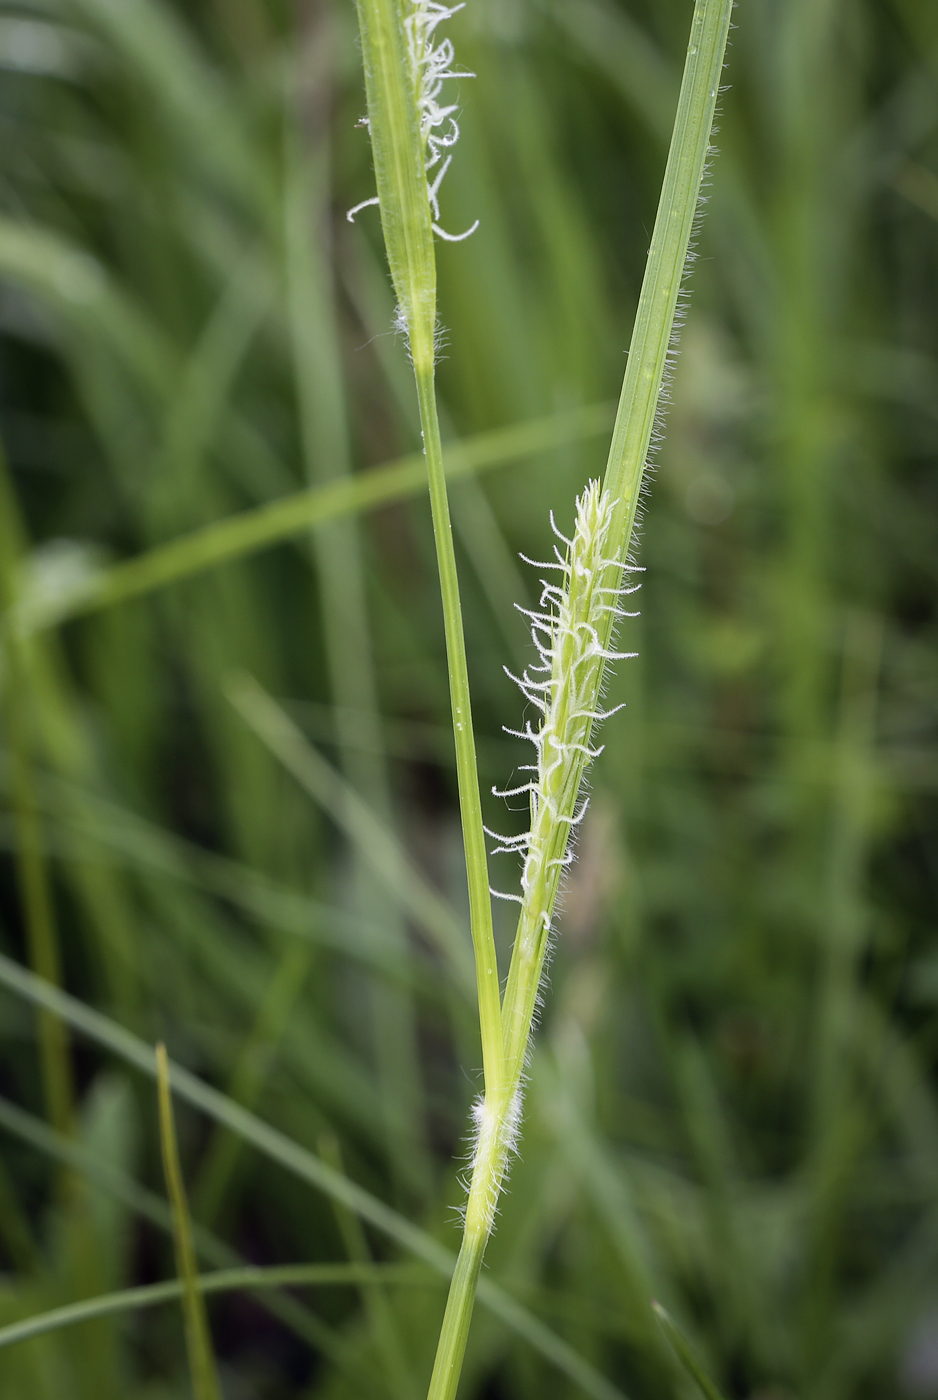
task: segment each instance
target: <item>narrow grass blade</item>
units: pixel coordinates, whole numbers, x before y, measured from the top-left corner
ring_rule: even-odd
[[[351,477],[352,466],[348,406],[341,371],[339,323],[329,260],[330,170],[327,142],[316,143],[311,151],[298,126],[287,136],[284,211],[288,309],[305,473],[311,485]],[[389,828],[393,826],[392,778],[383,748],[375,646],[376,634],[367,585],[366,553],[359,520],[348,517],[312,534],[310,543],[319,584],[319,606],[330,695],[333,703],[338,770],[358,793],[366,794],[376,816]],[[426,1115],[414,1001],[408,988],[375,981],[368,990],[373,1058],[386,1125],[388,1151],[396,1186],[419,1175],[427,1194],[432,1176],[425,1132]],[[387,950],[400,963],[410,962],[405,914],[399,905],[389,904],[379,881],[359,850],[354,850],[350,880],[356,910],[382,919]],[[390,1119],[394,1116],[405,1123],[406,1146]]]
[[[172,1210],[175,1253],[180,1280],[187,1350],[195,1400],[222,1400],[203,1295],[201,1291],[191,1225],[178,1152],[172,1106],[167,1054],[163,1044],[156,1046],[156,1059],[161,1147],[165,1177]]]
[[[604,484],[616,503],[610,536],[624,539],[627,552],[637,512],[641,485],[650,448],[701,187],[710,149],[710,139],[734,0],[697,0],[672,138],[634,326]]]
[[[282,956],[259,1003],[256,1018],[247,1035],[235,1062],[228,1084],[229,1097],[252,1109],[260,1098],[303,989],[314,957],[310,943],[289,944]],[[191,1190],[195,1216],[208,1225],[215,1222],[237,1172],[244,1145],[244,1140],[219,1127],[205,1149],[198,1175]]]
[[[227,690],[232,703],[260,739],[323,809],[329,814],[387,887],[436,943],[456,973],[461,984],[472,986],[473,975],[469,950],[461,938],[459,926],[447,905],[418,871],[393,835],[341,776],[311,745],[296,725],[252,677],[242,676],[230,680]]]
[[[11,792],[14,822],[16,875],[27,934],[30,961],[38,974],[57,985],[61,980],[61,953],[43,830],[36,799],[33,760],[28,733],[27,709],[31,698],[21,691],[25,677],[16,655],[19,649],[16,642],[7,646],[4,707],[11,750]],[[49,1119],[59,1131],[70,1132],[74,1119],[74,1086],[67,1030],[61,1021],[46,1011],[40,1011],[38,1029],[44,1094]]]
[[[426,467],[423,454],[413,453],[389,464],[304,490],[215,523],[110,568],[89,575],[74,591],[52,600],[21,598],[17,610],[18,625],[25,631],[44,630],[70,618],[142,596],[181,579],[280,542],[337,519],[415,495],[425,489]],[[599,404],[474,436],[447,447],[446,478],[453,480],[514,462],[561,444],[596,437],[606,430],[613,416],[610,404]]]
[[[697,0],[662,190],[638,306],[602,492],[595,483],[580,497],[575,541],[568,542],[570,563],[558,565],[584,581],[577,606],[587,608],[581,615],[572,608],[573,583],[551,609],[550,634],[553,642],[568,627],[563,642],[550,654],[534,634],[549,680],[521,682],[524,697],[543,711],[535,780],[530,783],[532,822],[524,863],[521,906],[501,1015],[505,1079],[488,1119],[481,1118],[467,1205],[463,1241],[445,1312],[427,1400],[455,1400],[481,1265],[515,1130],[524,1060],[532,1029],[560,877],[576,813],[593,719],[596,714],[617,609],[606,602],[628,566],[641,485],[652,438],[707,155],[733,0]],[[429,379],[414,354],[431,485],[434,489],[433,459],[439,451]],[[447,580],[441,557],[445,606],[459,609],[454,582],[447,606]],[[594,649],[577,659],[578,640],[591,635]],[[460,729],[458,698],[451,658],[451,679],[456,727]],[[480,979],[480,1014],[485,1028],[484,979]],[[467,860],[472,874],[473,862],[467,837]],[[486,1111],[490,1079],[486,1060]],[[584,727],[571,730],[571,717]]]
[[[433,359],[423,363],[414,349],[413,331],[411,342],[424,443],[442,603],[459,798],[477,990],[485,1088],[486,1095],[499,1101],[503,1093],[504,1057],[499,970],[494,935],[487,852],[483,822],[463,620],[436,399]]]
[[[91,1152],[77,1140],[57,1133],[40,1120],[0,1096],[0,1127],[41,1154],[81,1174],[92,1186],[168,1235],[172,1235],[172,1213],[164,1199],[140,1185],[132,1178]],[[341,1370],[358,1372],[360,1368],[341,1345],[333,1331],[296,1298],[272,1286],[253,1291],[262,1307],[316,1352],[329,1357]],[[237,1252],[201,1225],[193,1224],[193,1240],[200,1258],[215,1269],[225,1270],[246,1268],[245,1262]],[[181,1288],[179,1280],[158,1286]]]
[[[79,247],[49,229],[0,217],[0,276],[40,297],[64,323],[74,328],[83,342],[105,346],[150,395],[160,398],[171,390],[174,367],[174,352],[142,310],[122,293],[100,263]]]
[[[439,1286],[438,1279],[411,1266],[372,1264],[337,1263],[327,1264],[234,1268],[196,1276],[198,1290],[203,1294],[248,1290],[253,1291],[305,1286],[358,1286],[375,1282],[384,1285]],[[106,1294],[54,1309],[0,1329],[0,1350],[37,1336],[105,1316],[134,1311],[185,1298],[188,1283],[180,1278]]]
[[[359,961],[384,977],[410,977],[410,971],[400,969],[387,953],[380,924],[363,920],[271,880],[254,869],[217,855],[149,822],[125,806],[101,798],[98,794],[46,776],[36,783],[40,804],[49,821],[52,840],[51,854],[65,860],[77,858],[73,840],[78,820],[71,809],[80,807],[82,830],[102,848],[105,857],[161,880],[166,878],[222,897],[258,924],[276,929]],[[0,792],[7,792],[9,785],[0,760]]]
[[[156,107],[155,117],[171,121],[190,158],[197,160],[213,183],[222,185],[251,206],[256,206],[263,192],[262,168],[245,134],[238,106],[226,91],[218,68],[209,65],[188,31],[171,7],[158,0],[123,0],[116,5],[107,0],[78,0],[74,7],[113,47],[126,71],[147,87]]]
[[[370,1329],[373,1349],[382,1372],[387,1378],[389,1392],[400,1400],[412,1400],[415,1388],[408,1359],[383,1287],[373,1278],[363,1277],[360,1287],[362,1308]],[[349,1261],[354,1265],[362,1266],[372,1263],[370,1248],[361,1219],[346,1208],[335,1202],[334,1209],[337,1223]],[[338,1171],[345,1173],[339,1141],[329,1133],[319,1141],[320,1155]]]
[[[674,1350],[684,1368],[696,1384],[706,1400],[724,1400],[723,1396],[704,1371],[688,1342],[667,1311],[661,1304],[653,1300],[652,1307],[663,1333]]]
[[[80,789],[87,791],[101,784],[100,750],[90,739],[82,707],[69,680],[65,661],[53,639],[26,639],[18,636],[13,616],[24,567],[29,559],[29,534],[4,456],[0,448],[0,549],[5,612],[3,631],[9,650],[5,687],[15,705],[8,738],[28,789],[34,785],[38,796],[44,783],[37,769],[40,760],[54,772],[79,784],[60,808],[69,809],[75,821],[76,859],[68,873],[79,905],[84,909],[114,1002],[128,1013],[135,1003],[136,975],[132,967],[131,918],[123,884],[96,863],[86,836]],[[20,853],[44,836],[47,805],[41,822],[35,822]],[[45,895],[45,920],[55,919],[55,902]],[[26,810],[33,803],[25,789],[22,795]],[[34,846],[32,860],[43,856]],[[17,732],[22,731],[22,742],[17,744]],[[55,934],[50,924],[46,934]]]
[[[3,654],[0,702],[10,753],[10,793],[14,827],[16,877],[31,964],[38,975],[58,985],[61,980],[61,950],[41,816],[36,793],[34,711],[37,699],[30,686],[29,643],[9,627],[10,609],[16,597],[16,581],[24,547],[5,451],[0,445],[0,604],[3,610],[0,638]],[[54,1126],[64,1133],[72,1130],[74,1115],[74,1086],[67,1031],[61,1021],[42,1009],[38,1017],[40,1060],[47,1113]]]
[[[33,1236],[28,1217],[20,1202],[14,1183],[4,1162],[0,1159],[0,1240],[8,1258],[15,1270],[24,1275],[38,1272],[42,1263],[41,1255]]]
[[[575,9],[561,0],[547,0],[546,9],[552,19],[566,34],[570,43],[581,49],[590,59],[626,96],[653,133],[663,141],[667,141],[671,132],[678,77],[650,35],[627,11],[604,0],[580,0]]]
[[[455,1253],[366,1190],[335,1171],[314,1154],[207,1085],[181,1066],[169,1063],[172,1087],[178,1096],[245,1138],[255,1149],[303,1181],[344,1204],[409,1253],[449,1279],[455,1263]],[[36,1005],[46,1006],[77,1030],[153,1079],[157,1070],[152,1047],[105,1016],[31,974],[0,953],[0,984]],[[487,1279],[480,1280],[478,1299],[507,1326],[596,1400],[623,1400],[622,1392],[605,1380],[592,1365],[514,1298]]]

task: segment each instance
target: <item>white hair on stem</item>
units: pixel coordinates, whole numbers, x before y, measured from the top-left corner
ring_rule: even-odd
[[[477,1098],[472,1107],[472,1126],[470,1170],[464,1184],[468,1195],[471,1191],[471,1180],[481,1178],[484,1184],[483,1197],[480,1206],[486,1232],[490,1232],[493,1228],[501,1191],[511,1158],[516,1155],[521,1123],[521,1089],[519,1084],[502,1112],[495,1112],[484,1097]],[[480,1173],[476,1173],[481,1163],[484,1170]]]

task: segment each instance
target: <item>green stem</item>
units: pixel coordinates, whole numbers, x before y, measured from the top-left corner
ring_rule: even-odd
[[[431,507],[442,596],[462,828],[467,871],[471,927],[475,958],[486,1095],[500,1096],[503,1086],[503,1052],[500,991],[493,927],[487,863],[460,598],[438,418],[432,360],[415,360],[414,364],[429,483]]]
[[[493,1093],[487,1088],[484,1102],[477,1110],[475,1151],[461,1247],[451,1281],[427,1400],[453,1400],[458,1385],[485,1248],[493,1227],[495,1211],[517,1122],[518,1080],[505,1092]]]
[[[627,557],[674,326],[675,316],[707,160],[717,95],[719,90],[733,0],[697,0],[669,153],[637,311],[604,481],[615,503],[609,540],[622,542],[622,556]]]
[[[697,0],[671,145],[635,323],[605,481],[615,503],[608,536],[611,555],[626,561],[673,328],[675,313],[706,161],[733,0]],[[543,945],[533,951],[523,934],[526,924],[539,928],[548,926],[557,885],[541,895],[550,907],[522,908],[501,1019],[504,1029],[498,1093],[488,1097],[472,1177],[463,1244],[452,1281],[428,1400],[451,1400],[455,1396],[481,1263],[502,1182],[543,959]],[[436,446],[424,426],[429,463]],[[428,390],[432,400],[432,380],[428,380],[421,401],[422,413]],[[613,621],[610,613],[603,645],[607,644]],[[597,675],[597,699],[601,692],[602,670]],[[459,742],[459,715],[454,707]]]
[[[466,1233],[462,1241],[448,1296],[428,1394],[428,1400],[453,1400],[456,1394],[463,1363],[475,1297],[487,1236]]]
[[[197,1259],[178,1150],[172,1105],[168,1058],[164,1044],[156,1045],[156,1060],[160,1135],[164,1172],[171,1211],[177,1269],[182,1285],[181,1296],[184,1320],[186,1345],[195,1400],[221,1400],[221,1391],[213,1352],[204,1299],[200,1283]]]

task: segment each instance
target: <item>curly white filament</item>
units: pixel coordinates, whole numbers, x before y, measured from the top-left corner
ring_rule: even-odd
[[[519,936],[541,939],[549,925],[560,872],[572,861],[571,835],[585,815],[588,800],[579,796],[586,767],[602,751],[590,743],[595,725],[613,712],[600,709],[600,697],[607,663],[637,654],[614,651],[605,643],[619,617],[636,616],[621,609],[620,599],[638,587],[623,585],[623,574],[633,570],[607,550],[613,502],[596,481],[590,483],[579,498],[573,536],[568,540],[551,517],[552,529],[565,550],[555,547],[555,560],[535,566],[560,573],[559,583],[542,579],[540,606],[536,611],[518,608],[530,620],[532,639],[540,660],[518,677],[507,672],[542,718],[536,730],[528,720],[522,730],[505,730],[532,743],[537,754],[530,781],[494,793],[505,798],[528,792],[532,819],[526,833],[504,838],[489,832],[499,843],[492,853],[521,854],[523,861],[521,880],[523,912]]]
[[[346,215],[348,222],[354,223],[356,215],[362,210],[367,207],[376,206],[380,203],[378,196],[374,196],[370,198],[362,201],[347,211]]]
[[[436,31],[439,25],[464,8],[464,3],[448,6],[433,0],[409,0],[411,12],[404,17],[404,28],[407,39],[412,79],[417,98],[421,135],[425,143],[425,164],[428,172],[442,161],[439,171],[426,185],[433,218],[433,230],[446,241],[457,242],[469,237],[478,226],[478,220],[462,234],[450,234],[440,226],[439,189],[452,160],[451,149],[459,139],[460,129],[456,116],[459,106],[441,100],[445,81],[476,75],[454,66],[455,56],[453,42],[447,38],[436,42]]]
[[[475,74],[454,66],[455,58],[453,42],[448,38],[436,41],[437,27],[464,8],[464,3],[448,6],[433,0],[404,0],[405,13],[403,19],[411,81],[416,101],[427,176],[427,196],[431,214],[433,232],[447,242],[461,242],[476,231],[478,220],[462,233],[451,234],[440,225],[439,189],[452,160],[451,149],[459,140],[460,130],[457,118],[458,104],[441,101],[445,82],[460,78],[472,78]],[[374,198],[363,201],[347,212],[348,221],[354,222],[355,215],[363,209],[380,201]],[[428,173],[439,165],[432,179]]]

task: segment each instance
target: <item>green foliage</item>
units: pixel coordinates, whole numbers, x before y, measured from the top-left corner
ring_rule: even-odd
[[[2,507],[4,879],[2,952],[62,979],[71,1001],[4,973],[1,1009],[0,1329],[87,1306],[87,1321],[29,1336],[2,1352],[2,1400],[181,1400],[189,1386],[178,1302],[93,1316],[94,1300],[174,1280],[149,1047],[163,1038],[175,1063],[180,1155],[202,1272],[290,1266],[351,1272],[270,1275],[285,1286],[207,1297],[223,1392],[267,1399],[399,1395],[400,1377],[428,1375],[459,1232],[455,1167],[480,1069],[434,542],[412,455],[420,448],[410,370],[396,341],[377,212],[344,213],[374,192],[353,7],[268,0],[6,0],[0,9],[0,422],[10,469]],[[659,1297],[720,1393],[738,1400],[841,1400],[938,1394],[928,1346],[938,1326],[936,976],[935,328],[938,27],[931,7],[908,0],[745,0],[736,13],[714,175],[663,443],[637,546],[645,580],[606,704],[629,703],[605,732],[529,1071],[523,1148],[488,1252],[461,1390],[464,1397],[691,1396],[649,1308]],[[445,348],[437,379],[453,516],[486,825],[505,827],[504,805],[489,797],[529,755],[499,728],[517,725],[518,696],[501,672],[530,660],[514,601],[530,606],[537,580],[515,554],[546,557],[551,506],[568,533],[575,496],[600,470],[665,164],[691,12],[684,0],[472,0],[450,25],[460,62],[479,76],[458,86],[463,139],[440,193],[442,224],[474,238],[436,251]],[[515,866],[496,857],[492,883],[510,889]],[[512,930],[495,924],[503,975]],[[365,472],[407,458],[396,479]],[[404,1369],[387,1364],[389,1322]]]
[[[693,1351],[667,1311],[658,1302],[653,1302],[652,1307],[660,1327],[673,1348],[683,1367],[693,1380],[705,1400],[723,1400],[723,1398],[701,1367]]]
[[[165,1044],[159,1043],[156,1048],[157,1088],[159,1111],[161,1150],[166,1187],[171,1209],[174,1252],[180,1283],[186,1349],[194,1400],[220,1400],[219,1381],[203,1294],[199,1282],[199,1271],[192,1234],[192,1225],[179,1157],[172,1103],[172,1095]]]

